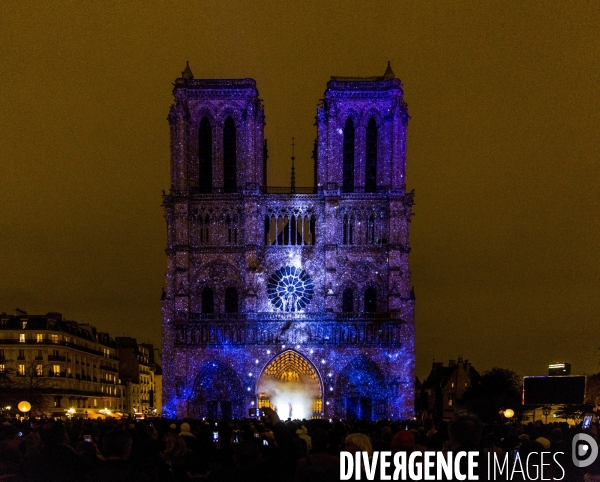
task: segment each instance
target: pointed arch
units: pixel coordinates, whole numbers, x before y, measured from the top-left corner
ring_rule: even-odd
[[[225,120],[223,134],[223,151],[224,167],[223,172],[224,192],[231,193],[237,192],[237,154],[236,131],[236,127],[233,118],[230,116]]]
[[[300,401],[296,394],[302,393],[304,417],[322,416],[324,388],[323,380],[316,366],[307,358],[296,350],[288,349],[272,357],[263,368],[257,380],[256,388],[258,397],[259,408],[266,406],[277,410],[280,416],[298,416],[303,414],[296,413],[295,404]],[[290,411],[294,407],[294,414]],[[289,399],[288,395],[293,395]]]
[[[373,420],[386,417],[386,400],[389,394],[386,386],[385,379],[379,366],[372,360],[363,355],[351,360],[342,370],[336,381],[337,393],[341,395],[341,403],[348,419]]]
[[[193,402],[196,413],[196,416],[207,416],[214,419],[223,418],[230,419],[241,415],[243,407],[244,391],[240,379],[233,369],[228,365],[219,361],[212,361],[203,365],[193,384],[193,391],[194,395]]]
[[[199,173],[198,185],[200,193],[208,193],[212,192],[212,129],[211,124],[208,118],[204,116],[199,125],[199,138],[198,151]]]
[[[353,120],[349,117],[345,123],[343,134],[343,169],[342,188],[343,192],[354,192],[354,168],[355,146],[355,129]]]
[[[366,135],[366,159],[365,182],[365,192],[370,192],[372,193],[377,191],[377,144],[378,130],[376,121],[372,116],[367,124]]]

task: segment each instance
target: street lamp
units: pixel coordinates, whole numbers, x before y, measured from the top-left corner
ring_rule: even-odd
[[[547,424],[547,420],[548,416],[551,412],[551,406],[547,405],[544,405],[542,409],[542,413],[545,417],[545,424]]]
[[[512,409],[508,408],[509,409],[504,410],[503,414],[504,416],[505,417],[510,420],[514,415],[515,413]]]

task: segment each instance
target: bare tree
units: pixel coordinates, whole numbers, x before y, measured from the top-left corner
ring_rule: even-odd
[[[19,401],[27,400],[31,405],[31,415],[40,415],[47,411],[48,407],[48,395],[58,388],[53,374],[50,370],[50,365],[34,358],[30,357],[27,360],[19,361],[17,369],[7,374],[7,384],[5,394],[9,398],[9,402],[16,407]]]

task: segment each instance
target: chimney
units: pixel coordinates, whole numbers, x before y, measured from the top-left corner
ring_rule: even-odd
[[[463,362],[463,358],[459,356],[458,359],[458,364],[464,363]]]
[[[449,360],[449,366],[454,366],[456,365],[456,361],[454,360]]]

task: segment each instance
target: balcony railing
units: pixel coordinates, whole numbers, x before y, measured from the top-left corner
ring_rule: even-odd
[[[106,356],[103,352],[89,348],[85,347],[81,345],[70,342],[60,341],[53,342],[49,340],[44,340],[43,342],[39,342],[34,339],[26,339],[24,343],[17,338],[2,338],[0,341],[0,345],[4,344],[35,345],[39,346],[41,345],[64,346],[72,348],[75,350],[99,356],[105,358],[109,358],[115,360],[120,359],[116,356],[112,355]]]
[[[387,312],[344,312],[340,313],[322,312],[315,313],[285,312],[232,313],[193,313],[177,312],[175,321],[179,322],[188,321],[192,322],[215,321],[231,322],[248,321],[264,322],[273,321],[356,321],[399,320],[400,312],[394,311]]]
[[[400,319],[358,319],[339,321],[318,320],[313,317],[311,321],[297,320],[235,321],[211,321],[199,323],[180,322],[175,324],[176,345],[201,346],[260,345],[281,344],[292,345],[306,343],[328,345],[354,345],[398,347],[412,342],[412,329]],[[268,323],[268,327],[260,325]]]
[[[48,361],[52,361],[65,362],[66,360],[66,356],[52,355],[48,355]]]

